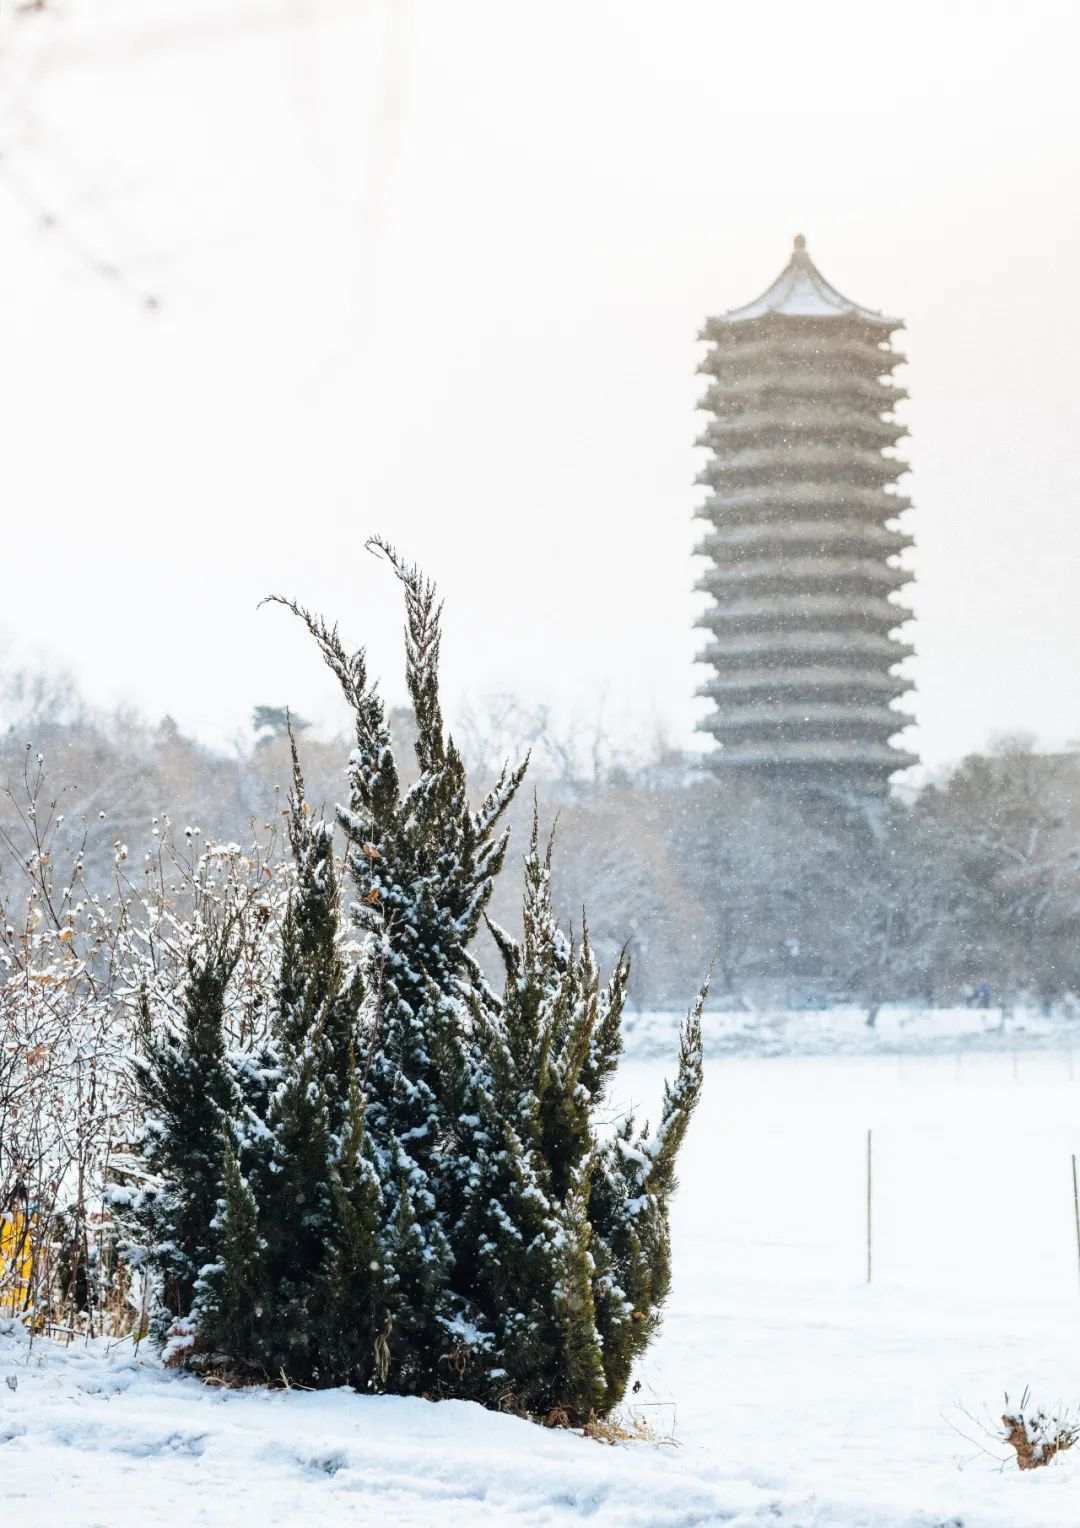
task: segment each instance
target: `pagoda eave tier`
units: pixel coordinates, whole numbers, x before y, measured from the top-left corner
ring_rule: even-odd
[[[767,385],[770,380],[801,370],[805,375],[818,375],[830,369],[868,378],[880,378],[906,363],[906,355],[890,347],[883,348],[854,338],[835,339],[823,345],[820,339],[809,335],[792,337],[779,346],[762,334],[737,345],[714,345],[698,365],[698,373],[728,379],[755,379],[758,385]]]
[[[719,487],[706,497],[696,512],[697,516],[725,525],[737,523],[763,523],[769,519],[785,520],[809,510],[816,514],[830,517],[865,516],[881,522],[900,515],[911,507],[911,501],[906,495],[891,492],[886,485],[874,487],[860,484],[796,481],[776,481],[733,489]]]
[[[766,340],[781,344],[804,339],[827,343],[842,339],[874,345],[886,344],[892,334],[906,329],[904,321],[864,312],[859,314],[837,315],[798,315],[771,313],[742,318],[732,315],[717,315],[707,318],[698,334],[699,341],[733,348]]]
[[[870,770],[881,773],[884,782],[888,775],[918,763],[918,755],[893,745],[858,742],[816,741],[806,740],[770,744],[721,745],[707,760],[709,766],[716,769],[739,768],[755,769],[773,775],[780,769],[805,766],[809,769],[848,769],[855,773]],[[703,725],[700,730],[712,731]]]
[[[758,450],[808,449],[816,445],[832,449],[880,450],[893,448],[910,433],[904,425],[882,419],[873,411],[815,409],[804,410],[739,411],[713,419],[694,442],[696,447],[730,454]]]
[[[842,663],[855,667],[871,661],[885,673],[891,666],[915,655],[914,647],[889,634],[848,628],[832,630],[769,627],[759,632],[722,628],[699,654],[698,661],[712,665],[719,670],[735,665],[741,668],[748,664],[763,670],[773,670],[796,663],[812,663],[823,660],[832,665]],[[711,630],[714,623],[702,617],[696,624]]]
[[[848,374],[841,370],[801,370],[770,368],[766,375],[730,376],[725,369],[710,382],[699,404],[702,409],[720,413],[729,408],[760,406],[781,406],[787,403],[814,403],[832,400],[847,406],[867,406],[876,413],[890,412],[910,395],[904,387],[876,375]]]
[[[696,582],[696,591],[710,594],[719,603],[727,605],[732,600],[741,601],[755,594],[765,598],[825,594],[834,597],[850,596],[857,598],[864,592],[872,593],[896,591],[912,581],[913,573],[880,560],[822,557],[777,559],[713,566]]]
[[[812,629],[827,625],[840,625],[890,631],[912,619],[911,612],[885,599],[867,595],[813,594],[800,592],[796,595],[789,594],[734,598],[705,612],[698,623],[719,634],[726,626],[741,629],[808,626]]]
[[[751,703],[742,705],[729,696],[719,703],[712,722],[720,732],[753,731],[763,735],[782,733],[791,726],[813,733],[818,728],[831,734],[835,727],[854,727],[891,736],[911,724],[911,717],[892,710],[880,701],[859,696],[852,701],[841,703],[818,697],[795,701],[784,699],[765,704],[755,697]]]
[[[712,697],[728,701],[743,696],[773,700],[789,699],[797,695],[805,704],[812,704],[816,698],[854,697],[862,695],[886,696],[893,700],[914,689],[911,679],[875,669],[810,664],[800,667],[779,667],[771,670],[755,668],[743,669],[729,667],[699,687],[696,694],[704,698]]]
[[[835,555],[842,550],[876,553],[883,556],[896,554],[913,546],[914,539],[904,532],[869,521],[801,519],[770,524],[722,525],[706,534],[695,548],[695,554],[733,565],[764,553],[790,548],[812,548],[823,555]]]
[[[905,463],[866,451],[836,448],[791,447],[775,451],[738,451],[717,456],[699,471],[694,482],[720,492],[737,494],[741,490],[765,486],[805,485],[825,489],[839,496],[848,487],[886,487],[908,470]]]

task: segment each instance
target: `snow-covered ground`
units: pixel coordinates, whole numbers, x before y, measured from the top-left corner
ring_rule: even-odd
[[[465,1406],[328,1394],[221,1392],[160,1372],[150,1354],[45,1344],[0,1335],[0,1484],[12,1520],[61,1528],[295,1523],[437,1525],[458,1514],[468,1523],[673,1528],[718,1524],[739,1528],[1075,1528],[1080,1519],[1080,1456],[1021,1475],[981,1429],[1029,1384],[1036,1403],[1080,1402],[1080,1284],[1073,1218],[1071,1152],[1080,1149],[1080,1095],[1067,1049],[980,1053],[715,1059],[687,1149],[674,1219],[675,1284],[663,1336],[644,1364],[635,1401],[663,1443],[610,1448]],[[619,1098],[654,1107],[664,1066],[655,1060],[629,1060],[619,1077]],[[865,1130],[874,1129],[874,1279],[865,1281]]]
[[[838,1006],[821,1010],[765,1009],[740,1012],[708,1011],[703,1019],[706,1054],[716,1056],[876,1055],[902,1053],[1080,1048],[1080,1012],[1060,1007],[1048,1015],[1029,1008],[1003,1015],[1001,1009],[953,1008],[933,1009],[891,1006],[882,1009],[873,1028],[867,1027],[865,1010]],[[628,1013],[625,1023],[628,1055],[640,1058],[672,1055],[682,1014],[673,1012]]]

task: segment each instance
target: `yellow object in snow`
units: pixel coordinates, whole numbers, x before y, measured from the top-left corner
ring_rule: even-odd
[[[30,1231],[25,1215],[17,1210],[13,1216],[0,1218],[0,1311],[15,1315],[25,1304],[25,1298],[30,1286],[33,1262]]]

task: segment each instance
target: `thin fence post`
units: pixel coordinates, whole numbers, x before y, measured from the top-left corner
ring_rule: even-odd
[[[868,1128],[866,1143],[866,1282],[870,1284],[872,1277],[872,1129]],[[1075,1182],[1075,1156],[1074,1158],[1074,1184]]]
[[[1074,1152],[1071,1159],[1072,1163],[1072,1173],[1074,1208],[1074,1221],[1077,1241],[1078,1271],[1080,1273],[1080,1192],[1078,1192],[1077,1157]]]

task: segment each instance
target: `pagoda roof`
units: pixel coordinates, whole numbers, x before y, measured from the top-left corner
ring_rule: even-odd
[[[807,252],[805,237],[800,233],[794,238],[793,250],[787,265],[766,291],[750,303],[720,315],[709,322],[720,324],[735,324],[771,315],[807,318],[853,318],[887,330],[903,327],[903,321],[864,307],[845,297],[825,280]]]

